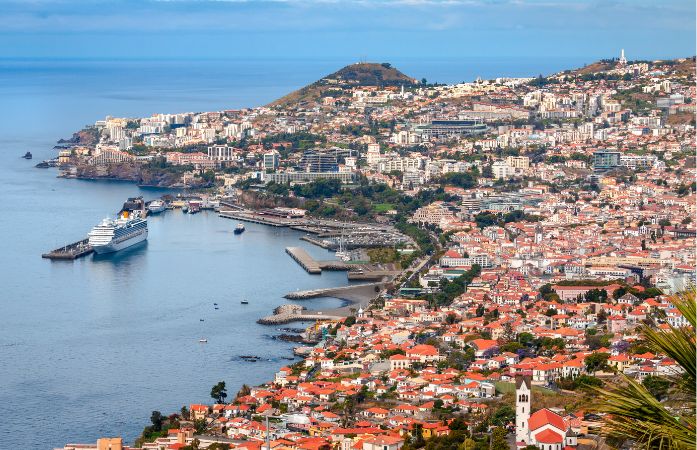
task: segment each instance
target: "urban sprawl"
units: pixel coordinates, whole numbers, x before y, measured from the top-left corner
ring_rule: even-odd
[[[317,320],[302,333],[301,359],[279,371],[263,386],[245,386],[228,396],[224,381],[213,387],[211,404],[191,404],[170,415],[155,412],[136,445],[146,449],[348,450],[451,449],[474,450],[534,449],[553,450],[616,448],[624,444],[603,432],[609,417],[597,403],[598,392],[634,381],[644,386],[676,416],[683,405],[673,399],[672,377],[683,370],[679,364],[647,343],[643,329],[668,330],[691,326],[670,297],[695,290],[695,58],[664,61],[629,61],[622,56],[548,76],[494,79],[447,85],[411,79],[388,64],[356,63],[264,107],[201,113],[158,114],[145,118],[105,118],[59,143],[58,167],[64,177],[129,179],[142,184],[193,188],[199,195],[235,202],[240,213],[285,219],[288,211],[312,221],[344,223],[349,233],[363,225],[394,231],[388,245],[369,238],[356,244],[342,263],[388,265],[394,272],[380,281],[374,295],[340,317]],[[121,438],[104,438],[93,444],[67,444],[64,449],[127,449]]]

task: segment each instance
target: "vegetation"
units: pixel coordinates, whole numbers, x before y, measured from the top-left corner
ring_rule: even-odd
[[[212,387],[210,395],[216,402],[220,404],[225,403],[225,400],[227,397],[226,385],[224,381],[221,381]]]
[[[481,272],[481,267],[475,263],[472,267],[463,274],[451,281],[449,281],[445,278],[441,279],[440,292],[431,295],[429,299],[432,304],[439,305],[449,305],[453,300],[461,295],[465,292],[467,285],[469,285],[475,277],[479,276]]]
[[[697,438],[695,432],[696,362],[697,358],[695,334],[696,317],[695,291],[672,297],[672,302],[689,323],[687,327],[679,328],[671,327],[667,330],[655,330],[647,326],[641,327],[641,332],[649,347],[654,351],[674,359],[684,372],[667,378],[671,384],[671,396],[676,406],[670,407],[662,402],[645,386],[624,375],[621,384],[609,389],[596,389],[598,396],[597,406],[599,410],[609,414],[606,423],[606,434],[620,441],[632,441],[639,447],[657,449],[693,449]]]

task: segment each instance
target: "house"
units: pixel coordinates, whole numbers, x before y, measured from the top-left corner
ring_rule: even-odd
[[[607,318],[607,327],[609,332],[616,333],[622,333],[627,327],[627,319],[620,315],[613,315]]]
[[[399,450],[404,445],[404,441],[402,438],[394,436],[378,436],[370,439],[364,440],[362,446],[362,450]]]
[[[480,339],[474,339],[468,343],[475,349],[475,355],[478,359],[484,357],[487,352],[493,353],[497,352],[498,348],[498,343],[496,340]]]
[[[401,354],[397,354],[389,357],[390,363],[390,371],[402,369],[408,369],[411,365],[411,360],[406,356]]]
[[[191,404],[189,409],[191,417],[191,419],[196,420],[206,419],[205,418],[208,412],[208,406],[200,404]]]
[[[406,356],[413,361],[422,363],[438,361],[442,360],[444,357],[440,356],[437,348],[431,345],[425,344],[420,344],[422,345],[417,345],[410,349],[406,351]]]

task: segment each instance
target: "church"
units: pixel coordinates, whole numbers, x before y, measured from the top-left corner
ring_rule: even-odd
[[[571,428],[564,418],[548,409],[542,409],[532,413],[531,409],[532,391],[531,375],[517,375],[515,380],[516,390],[516,447],[522,448],[528,445],[535,445],[541,450],[574,450],[577,445],[577,435]]]

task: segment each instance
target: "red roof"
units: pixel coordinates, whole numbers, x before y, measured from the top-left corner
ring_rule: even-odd
[[[528,421],[530,430],[533,431],[542,427],[549,424],[560,430],[564,431],[566,427],[565,423],[562,417],[555,413],[547,409],[541,409],[532,414]]]
[[[538,443],[552,444],[558,444],[563,442],[563,437],[559,434],[550,429],[542,431],[533,437]]]

